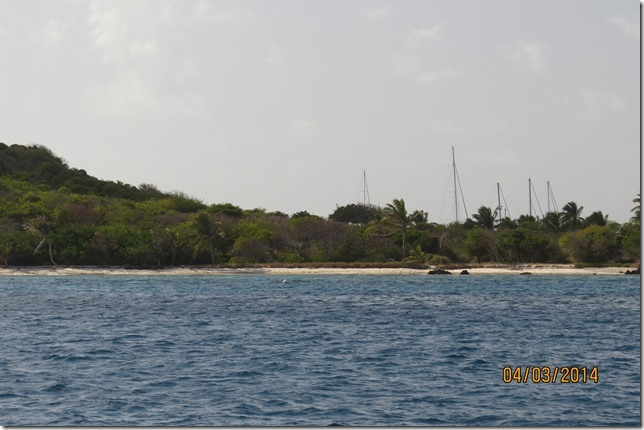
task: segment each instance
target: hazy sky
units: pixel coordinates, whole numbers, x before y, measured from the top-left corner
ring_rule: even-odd
[[[229,202],[247,209],[258,207],[291,214],[302,209],[326,217],[338,206],[361,201],[361,179],[366,169],[371,203],[382,205],[403,197],[409,210],[427,210],[431,222],[451,222],[455,216],[450,147],[455,146],[456,162],[469,215],[482,205],[496,207],[496,182],[500,183],[512,218],[528,213],[528,177],[532,180],[543,213],[547,212],[546,181],[550,181],[559,209],[571,200],[584,207],[584,217],[599,209],[620,223],[631,218],[632,200],[640,190],[640,3],[635,0],[386,0],[156,1],[0,0],[0,141],[9,144],[41,144],[92,176],[134,184],[151,183],[166,191],[182,191],[207,203]]]

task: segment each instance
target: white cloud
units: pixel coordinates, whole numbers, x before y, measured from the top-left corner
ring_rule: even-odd
[[[174,69],[172,70],[173,76],[172,76],[174,83],[182,88],[186,88],[190,86],[194,80],[198,75],[198,71],[196,66],[190,58],[178,58],[174,64]]]
[[[266,60],[268,64],[278,71],[283,69],[284,63],[281,48],[274,42],[269,45],[269,51]]]
[[[415,55],[401,54],[397,54],[392,57],[392,63],[395,75],[399,76],[404,78],[412,76],[417,76],[421,68],[421,63],[419,57]]]
[[[179,24],[185,21],[186,15],[181,4],[170,0],[142,0],[123,2],[107,2],[94,0],[90,4],[86,20],[91,29],[90,33],[91,47],[100,54],[104,63],[117,65],[130,62],[134,58],[138,57],[163,54],[161,44],[161,40],[166,40],[176,33],[176,29]]]
[[[57,49],[63,40],[69,26],[68,24],[56,18],[51,18],[40,32],[36,36],[37,39],[44,47],[48,48]]]
[[[131,33],[137,30],[137,25],[133,22],[136,18],[133,9],[134,2],[123,3],[94,1],[90,3],[87,21],[91,28],[91,32],[92,48],[100,52],[103,62],[108,63],[121,63],[125,61],[127,53],[131,51],[128,45],[131,38]],[[123,6],[131,10],[124,10]]]
[[[151,108],[154,103],[154,97],[151,96],[139,76],[133,73],[123,73],[112,82],[104,86],[93,88],[92,95],[94,98],[97,106],[100,106],[103,113],[112,114],[132,114],[138,112],[141,116],[145,116],[146,112]]]
[[[302,119],[291,122],[289,127],[290,133],[295,136],[301,137],[305,137],[310,136],[314,134],[317,128],[314,122],[310,120],[306,119]]]
[[[383,6],[371,9],[364,12],[364,18],[372,22],[377,22],[382,21],[391,15],[391,9],[387,6]]]
[[[91,88],[89,96],[92,103],[102,114],[108,115],[125,116],[137,118],[149,118],[161,115],[184,115],[206,120],[209,116],[202,106],[203,102],[202,96],[189,92],[167,92],[159,91],[157,85],[150,85],[149,78],[136,73],[124,72],[111,82],[105,85],[96,85]]]
[[[483,123],[486,128],[494,132],[505,132],[511,130],[511,123],[506,119],[489,115],[485,119]]]
[[[401,78],[414,81],[422,85],[432,85],[439,81],[453,79],[462,76],[461,72],[447,65],[440,67],[433,65],[429,69],[424,61],[425,57],[417,48],[433,43],[435,41],[442,40],[444,36],[442,25],[439,24],[431,28],[411,29],[408,33],[404,45],[404,49],[391,57],[394,74]]]
[[[434,41],[443,39],[444,36],[442,28],[440,24],[431,28],[411,29],[408,34],[406,40],[405,45],[408,49],[412,49],[421,47],[421,46],[429,44]]]
[[[147,40],[134,40],[130,46],[130,53],[133,58],[137,58],[156,55],[157,51],[157,41],[153,39]]]
[[[443,80],[449,80],[461,77],[463,73],[451,67],[447,66],[431,70],[426,70],[423,66],[420,57],[416,55],[402,54],[392,56],[392,61],[394,70],[394,74],[404,79],[411,79],[422,85],[431,85]]]
[[[436,83],[438,81],[448,79],[452,79],[460,77],[462,73],[450,67],[445,67],[434,71],[424,72],[420,72],[417,76],[418,81],[422,84],[429,85]]]
[[[428,124],[429,129],[440,134],[449,135],[464,135],[467,133],[467,129],[449,120],[431,120]]]
[[[625,110],[625,102],[620,96],[612,92],[603,92],[587,88],[582,88],[579,90],[579,94],[583,107],[581,113],[582,118],[590,120],[596,120],[610,113],[619,112]]]
[[[94,1],[89,6],[87,21],[90,27],[91,45],[102,61],[114,74],[102,84],[94,83],[91,90],[90,99],[98,110],[104,114],[134,116],[162,114],[180,114],[203,118],[208,116],[203,106],[203,97],[191,89],[196,72],[188,54],[176,50],[175,42],[180,39],[179,32],[188,17],[183,4],[168,0],[149,1],[138,0],[127,2],[112,2]]]
[[[621,31],[629,36],[634,38],[638,40],[640,39],[640,33],[639,22],[633,20],[629,20],[622,16],[614,16],[610,18],[609,17],[609,21],[616,25]]]
[[[542,73],[547,72],[547,63],[545,53],[548,47],[544,43],[533,41],[519,40],[513,48],[506,49],[506,54],[508,58],[515,66],[521,70]]]
[[[250,21],[254,19],[254,13],[252,10],[244,9],[240,9],[222,10],[215,7],[212,1],[205,0],[201,0],[194,3],[192,11],[193,17],[197,19],[214,23],[221,23],[236,24]]]

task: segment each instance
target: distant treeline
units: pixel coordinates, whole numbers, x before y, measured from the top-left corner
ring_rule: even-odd
[[[560,212],[550,212],[540,219],[524,215],[517,219],[496,219],[491,208],[482,207],[463,223],[437,224],[428,221],[428,213],[421,211],[408,212],[403,199],[397,199],[383,208],[358,204],[339,206],[326,219],[303,211],[290,215],[258,209],[246,210],[229,203],[208,205],[182,193],[164,193],[152,185],[133,186],[119,182],[104,181],[88,175],[84,170],[69,168],[65,162],[43,146],[4,145],[0,143],[0,265],[105,265],[143,267],[157,266],[265,263],[318,263],[327,262],[350,263],[402,261],[419,266],[478,262],[627,263],[640,261],[640,227],[639,196],[634,200],[633,219],[623,224],[610,221],[600,211],[583,218],[583,208],[574,202],[567,203]]]

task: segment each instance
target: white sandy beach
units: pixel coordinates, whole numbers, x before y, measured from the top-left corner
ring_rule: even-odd
[[[427,273],[430,269],[390,268],[279,268],[275,267],[255,268],[193,268],[185,267],[167,268],[154,270],[148,269],[127,269],[119,267],[67,267],[63,266],[55,267],[10,267],[0,268],[0,276],[72,276],[76,275],[143,276],[178,275],[210,276],[219,275],[238,274],[297,275],[422,275]],[[619,275],[636,268],[616,267],[602,267],[576,268],[572,265],[538,264],[528,264],[500,267],[482,267],[466,268],[470,275],[518,275],[525,272],[535,275]],[[449,269],[452,274],[460,274],[465,268]]]

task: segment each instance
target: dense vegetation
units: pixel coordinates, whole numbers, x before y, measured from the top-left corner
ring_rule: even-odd
[[[403,261],[407,264],[438,265],[453,262],[544,262],[607,263],[640,262],[640,228],[639,195],[636,199],[632,221],[622,224],[610,221],[599,211],[582,218],[583,208],[572,201],[564,206],[562,212],[551,212],[541,219],[525,216],[515,219],[496,219],[491,208],[482,207],[465,222],[445,225],[428,222],[428,213],[421,211],[408,212],[403,199],[397,199],[383,208],[353,204],[338,207],[327,219],[302,211],[289,216],[281,212],[269,213],[262,209],[244,210],[230,203],[208,205],[181,193],[163,193],[151,185],[131,186],[120,182],[104,181],[88,175],[85,171],[71,168],[44,146],[0,145],[0,265],[35,265],[50,264],[83,265],[155,266],[268,263],[342,262],[346,263]]]

